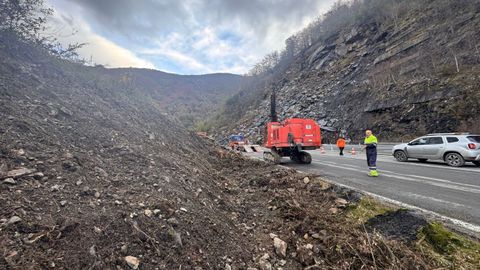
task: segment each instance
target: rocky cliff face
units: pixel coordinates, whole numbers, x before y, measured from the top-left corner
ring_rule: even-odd
[[[469,5],[451,3],[439,11],[438,6],[444,5],[446,1],[426,1],[418,8],[409,10],[400,17],[377,24],[357,24],[334,34],[326,39],[318,40],[297,55],[282,74],[274,81],[256,90],[256,98],[244,101],[248,108],[239,121],[219,130],[220,138],[232,132],[243,132],[261,141],[260,131],[269,118],[269,97],[272,87],[277,90],[278,108],[280,119],[294,116],[315,118],[323,126],[331,127],[354,138],[359,138],[364,129],[371,128],[385,140],[409,139],[413,136],[433,132],[469,131],[480,132],[480,115],[478,111],[480,104],[480,31],[480,4],[469,1]],[[228,104],[224,110],[228,111],[232,104]]]

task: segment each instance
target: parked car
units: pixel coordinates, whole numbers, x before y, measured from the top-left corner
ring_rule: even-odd
[[[467,162],[471,162],[480,167],[480,135],[465,133],[434,133],[418,138],[408,143],[399,144],[394,146],[392,150],[392,153],[396,160],[403,162],[411,158],[417,159],[422,162],[426,162],[428,160],[443,160],[450,166],[458,167],[462,166]]]

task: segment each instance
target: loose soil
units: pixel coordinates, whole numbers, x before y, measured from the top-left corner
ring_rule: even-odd
[[[387,212],[386,214],[376,216],[367,221],[367,227],[371,230],[377,230],[383,235],[389,238],[401,240],[411,242],[417,239],[417,235],[419,231],[423,226],[427,225],[426,219],[413,211],[403,209],[399,209],[401,210]]]

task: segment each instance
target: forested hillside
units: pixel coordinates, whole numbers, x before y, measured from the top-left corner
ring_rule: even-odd
[[[477,108],[480,104],[479,78],[480,74],[480,14],[480,2],[472,0],[456,1],[435,0],[421,1],[366,0],[338,3],[326,14],[302,31],[286,40],[286,46],[283,51],[270,54],[250,71],[250,85],[227,102],[221,113],[211,120],[212,129],[222,138],[231,133],[243,132],[260,141],[262,128],[268,120],[270,97],[273,88],[277,91],[277,102],[281,118],[298,116],[315,118],[323,126],[329,127],[357,139],[365,128],[372,128],[385,140],[405,139],[431,132],[480,131],[480,119]]]

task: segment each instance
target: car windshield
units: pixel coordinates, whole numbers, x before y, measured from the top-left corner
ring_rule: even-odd
[[[480,136],[467,136],[468,139],[473,142],[480,143]]]
[[[229,140],[232,141],[243,141],[244,139],[245,138],[241,135],[232,135],[234,136],[230,136]]]

